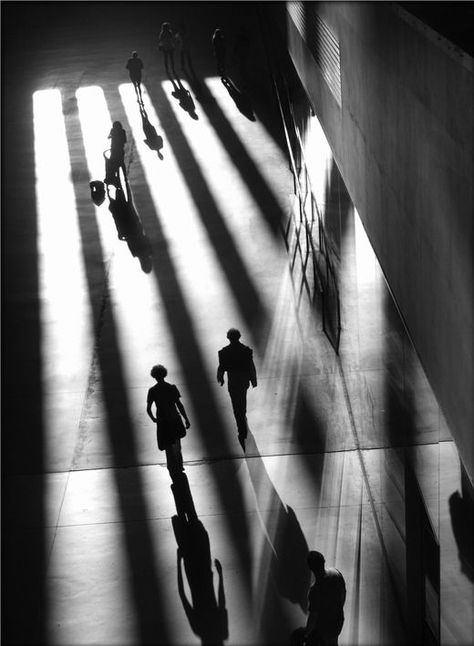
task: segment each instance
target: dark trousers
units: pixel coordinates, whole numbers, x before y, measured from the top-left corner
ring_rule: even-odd
[[[234,416],[237,424],[238,434],[246,439],[248,430],[246,414],[247,410],[247,404],[246,399],[248,386],[229,386],[229,392],[233,408]]]

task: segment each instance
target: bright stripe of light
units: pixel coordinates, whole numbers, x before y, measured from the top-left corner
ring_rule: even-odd
[[[227,90],[218,77],[204,79],[206,84],[218,103],[222,111],[246,149],[252,159],[273,192],[282,209],[286,210],[288,199],[286,186],[275,186],[274,169],[288,168],[288,160],[267,130],[260,121],[251,122],[239,112],[233,100],[229,95]]]
[[[216,256],[217,252],[208,240],[195,205],[172,150],[169,146],[157,115],[143,86],[143,97],[148,118],[164,138],[163,160],[159,160],[157,154],[149,149],[144,142],[141,119],[132,84],[122,84],[119,88],[126,114],[135,139],[136,147],[154,206],[166,239],[177,281],[180,285],[187,310],[192,318],[193,330],[199,348],[205,371],[211,383],[215,384],[217,349],[225,344],[225,331],[232,326],[239,325],[244,336],[248,333],[241,320],[233,295],[230,291]],[[220,400],[220,407],[226,428],[220,429],[235,438],[235,425],[226,389],[215,386],[216,399]],[[233,589],[233,603],[242,611],[250,612],[248,593],[244,576],[239,576]],[[231,545],[235,539],[224,526],[225,542]],[[204,435],[209,429],[204,428],[193,432],[196,437]],[[198,426],[192,418],[193,427]],[[183,398],[186,408],[189,403]]]
[[[137,106],[135,92],[131,84],[123,84],[119,88],[126,114],[134,136],[136,147],[152,199],[167,241],[177,278],[194,325],[198,342],[201,347],[203,359],[207,365],[206,370],[213,380],[216,368],[216,350],[225,338],[225,332],[230,326],[240,325],[242,333],[246,333],[233,295],[228,286],[218,260],[217,252],[208,240],[196,207],[172,150],[166,141],[163,150],[164,160],[160,161],[156,153],[150,150],[144,142],[141,118]],[[149,121],[163,134],[159,119],[149,99],[144,87],[143,96]]]
[[[52,89],[35,92],[32,98],[33,106],[34,147],[38,233],[38,261],[43,393],[43,414],[45,469],[54,468],[64,451],[61,440],[65,433],[76,433],[78,419],[70,402],[76,401],[77,394],[85,391],[93,346],[86,283],[82,258],[80,234],[78,228],[76,202],[71,177],[71,167],[60,91]],[[49,599],[47,625],[52,630],[48,641],[55,643],[54,629],[58,586],[56,579],[48,590]],[[54,479],[48,478],[46,482],[46,508],[54,504],[55,494]],[[70,405],[67,417],[63,411],[64,400]],[[52,557],[53,565],[58,553],[56,549]]]
[[[203,175],[227,229],[232,235],[237,251],[247,268],[247,272],[254,284],[268,311],[271,311],[274,300],[275,278],[281,276],[287,265],[287,258],[283,251],[283,241],[270,233],[260,212],[260,208],[254,199],[234,162],[205,113],[199,113],[199,120],[195,121],[190,118],[169,95],[166,89],[169,82],[165,81],[162,85],[169,102]],[[260,147],[266,150],[272,147],[272,142],[265,130],[255,136],[261,137]],[[232,128],[243,116],[235,108],[227,117]],[[243,143],[250,155],[258,145],[255,141],[249,140],[248,132]],[[281,155],[266,162],[281,173]],[[247,129],[259,128],[259,124],[247,122]],[[270,191],[275,184],[275,176],[267,182]],[[217,94],[216,98],[221,104],[225,100]],[[216,90],[212,79],[207,82]],[[217,87],[223,84],[218,80]]]
[[[173,371],[173,358],[170,350],[171,342],[168,327],[163,315],[163,304],[156,294],[153,275],[142,272],[138,259],[132,256],[126,241],[119,240],[107,198],[95,211],[103,248],[107,249],[107,276],[109,293],[113,310],[121,361],[125,383],[134,387],[129,390],[133,418],[143,412],[146,393],[135,387],[140,386],[145,388],[153,383],[148,374],[152,364],[160,361]],[[111,126],[111,118],[102,88],[92,86],[79,89],[76,94],[87,162],[91,178],[103,179],[105,172],[103,152],[111,146],[108,137]],[[130,136],[127,146],[129,151],[132,142]]]
[[[58,443],[57,439],[64,431],[64,419],[58,413],[59,393],[84,391],[87,381],[88,371],[93,344],[87,296],[87,287],[81,251],[81,241],[78,227],[76,202],[71,177],[71,168],[60,91],[52,89],[33,93],[34,143],[38,229],[38,254],[40,289],[42,371],[45,396],[44,408],[45,414],[44,425],[46,436],[46,467],[50,459],[54,465],[56,449],[60,453],[64,450]]]

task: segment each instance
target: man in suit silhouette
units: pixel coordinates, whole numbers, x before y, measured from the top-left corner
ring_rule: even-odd
[[[245,440],[248,431],[246,413],[246,400],[247,392],[250,382],[254,388],[258,385],[252,349],[242,344],[239,339],[241,335],[239,330],[232,328],[226,333],[230,344],[218,351],[219,364],[217,370],[217,380],[220,385],[224,386],[224,373],[227,372],[228,389],[230,396],[237,425],[239,442],[245,451]]]

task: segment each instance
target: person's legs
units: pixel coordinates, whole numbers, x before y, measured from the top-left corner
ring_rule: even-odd
[[[234,415],[236,422],[239,436],[245,439],[248,431],[246,413],[246,401],[247,387],[234,387],[229,387],[229,392],[233,408]]]
[[[176,441],[168,445],[166,449],[165,449],[167,461],[167,467],[169,471],[172,478],[176,475],[181,473],[184,471],[180,440],[179,437]]]

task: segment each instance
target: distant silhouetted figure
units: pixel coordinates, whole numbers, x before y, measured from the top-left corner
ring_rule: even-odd
[[[162,24],[158,39],[158,49],[163,53],[165,68],[168,75],[171,79],[171,75],[169,67],[169,63],[171,63],[171,70],[175,75],[174,64],[175,37],[171,29],[171,26],[169,22],[164,22]]]
[[[218,28],[214,32],[212,39],[212,44],[218,73],[223,77],[226,73],[226,45],[224,35],[222,30]]]
[[[237,66],[240,79],[240,84],[243,88],[247,85],[249,74],[249,59],[250,39],[246,27],[241,24],[233,49],[233,58]]]
[[[307,559],[308,566],[316,579],[308,592],[308,606],[309,614],[305,630],[304,641],[304,646],[336,646],[338,642],[338,637],[342,629],[344,621],[343,607],[346,599],[346,588],[344,579],[341,573],[336,568],[325,568],[325,558],[319,551],[309,551]]]
[[[180,398],[180,394],[177,387],[165,381],[167,370],[163,365],[154,365],[149,374],[157,381],[156,385],[149,389],[147,397],[147,412],[150,418],[156,423],[157,441],[159,450],[165,450],[167,459],[167,466],[173,481],[184,470],[180,439],[186,435],[186,430],[191,426]],[[156,415],[153,415],[152,408],[153,403],[156,408]]]
[[[192,66],[190,52],[189,36],[187,30],[186,26],[182,23],[180,23],[177,31],[175,37],[176,45],[179,51],[180,57],[180,67],[182,71],[185,71],[188,67],[188,71]]]
[[[246,412],[247,408],[247,392],[250,382],[254,388],[258,385],[252,349],[244,345],[239,341],[241,334],[239,330],[232,328],[226,333],[230,343],[218,352],[219,364],[217,370],[217,380],[220,385],[224,386],[224,373],[227,372],[228,389],[230,396],[237,425],[239,442],[245,451],[245,441],[248,431]]]
[[[128,59],[126,67],[129,71],[129,75],[137,93],[138,99],[141,100],[141,85],[143,64],[142,60],[138,56],[137,51],[132,51],[132,57]]]
[[[116,177],[121,167],[125,175],[124,152],[125,144],[127,140],[126,133],[119,121],[115,121],[110,132],[108,137],[111,141],[110,156],[106,162],[106,177],[105,184],[111,184],[116,183]]]

